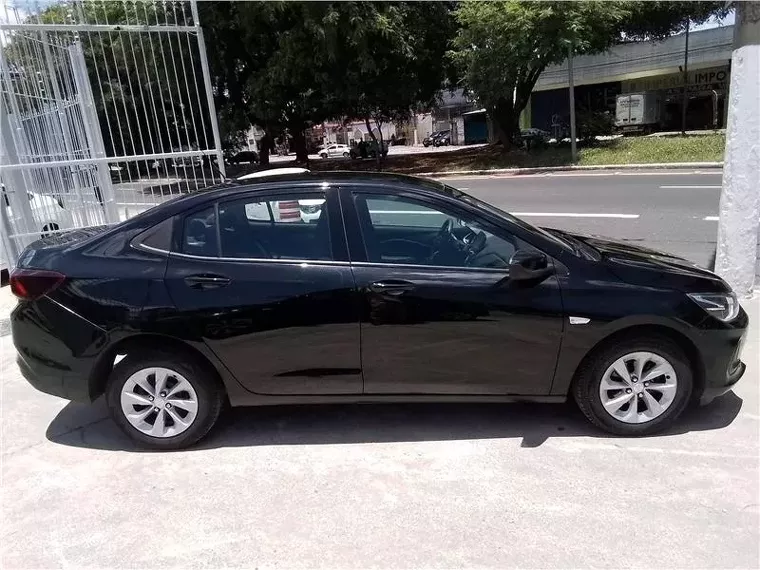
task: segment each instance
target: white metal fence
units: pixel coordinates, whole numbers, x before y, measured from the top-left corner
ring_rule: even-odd
[[[75,228],[118,222],[176,195],[218,183],[225,177],[204,41],[194,1],[77,0],[64,2],[17,2],[0,9],[0,140],[3,146],[0,155],[0,233],[11,258],[17,257],[25,245],[43,235]]]

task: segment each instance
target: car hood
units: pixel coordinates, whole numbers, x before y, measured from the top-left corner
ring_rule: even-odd
[[[597,236],[589,236],[574,234],[567,234],[595,249],[601,256],[600,262],[606,265],[610,271],[622,280],[628,283],[645,286],[665,287],[690,292],[719,292],[730,291],[730,287],[719,277],[710,271],[678,256],[644,247]]]

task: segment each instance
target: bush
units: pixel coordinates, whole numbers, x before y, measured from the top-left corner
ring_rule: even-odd
[[[583,111],[577,114],[577,135],[578,139],[592,140],[597,136],[612,135],[614,126],[614,119],[611,111]]]

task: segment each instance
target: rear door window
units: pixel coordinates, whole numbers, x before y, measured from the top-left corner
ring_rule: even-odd
[[[322,191],[287,195],[250,197],[219,203],[219,231],[222,257],[248,259],[313,260],[333,260],[326,196]]]

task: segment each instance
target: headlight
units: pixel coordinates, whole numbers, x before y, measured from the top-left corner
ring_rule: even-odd
[[[698,293],[688,294],[689,297],[710,314],[722,321],[727,322],[732,320],[738,315],[740,306],[736,296],[733,292],[728,293]]]

